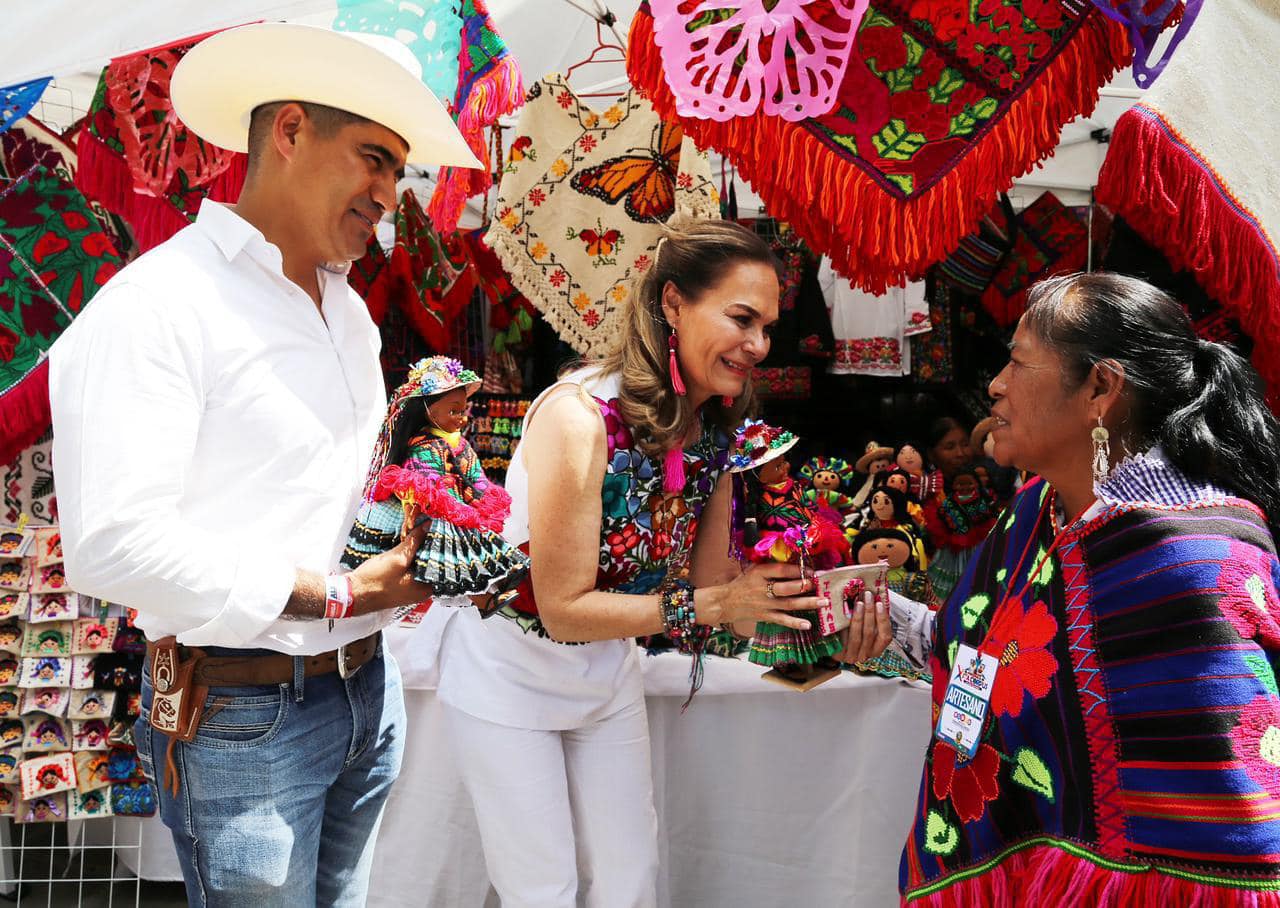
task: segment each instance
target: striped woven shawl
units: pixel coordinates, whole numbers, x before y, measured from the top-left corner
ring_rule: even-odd
[[[1022,491],[981,549],[938,620],[933,669],[935,719],[958,643],[968,643],[1000,657],[985,736],[974,758],[966,761],[948,744],[930,741],[917,810],[899,871],[905,902],[914,905],[1280,905],[1280,704],[1274,667],[1280,652],[1280,566],[1262,514],[1253,505],[1183,477],[1156,453],[1128,463],[1101,494],[1094,516],[1068,530],[1051,558],[1041,560],[1053,541],[1049,486],[1038,480]],[[1009,589],[1016,597],[999,607]]]

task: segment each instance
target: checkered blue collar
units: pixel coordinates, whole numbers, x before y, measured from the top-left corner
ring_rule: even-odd
[[[1159,445],[1147,451],[1131,455],[1120,462],[1104,482],[1095,484],[1094,491],[1100,505],[1146,503],[1160,505],[1177,505],[1220,501],[1233,497],[1231,493],[1209,482],[1192,479],[1170,462]]]

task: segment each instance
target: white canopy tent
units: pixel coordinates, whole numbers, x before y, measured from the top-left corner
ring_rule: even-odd
[[[91,21],[81,0],[47,0],[10,11],[9,26],[0,42],[0,86],[51,75],[56,79],[33,114],[56,127],[66,128],[87,110],[100,70],[112,57],[250,21],[283,20],[330,26],[339,5],[350,6],[354,0],[222,0],[215,4],[186,0],[110,0],[92,5]],[[596,26],[586,10],[607,8],[617,19],[616,31],[624,35],[639,0],[489,0],[489,9],[529,83],[549,73],[559,72],[584,59],[597,44]],[[1057,153],[1016,183],[1011,193],[1016,207],[1022,207],[1047,189],[1053,189],[1066,204],[1087,204],[1106,150],[1090,136],[1099,130],[1108,130],[1141,93],[1125,70],[1104,91],[1094,115],[1065,125]],[[573,79],[582,90],[626,86],[622,64],[602,63],[583,68]],[[740,181],[738,195],[744,215],[759,207],[759,199]],[[372,6],[413,7],[411,0],[364,0]],[[480,200],[474,200],[465,224],[479,224]],[[413,174],[405,185],[421,184],[425,177]],[[429,194],[429,187],[418,185],[417,192]]]

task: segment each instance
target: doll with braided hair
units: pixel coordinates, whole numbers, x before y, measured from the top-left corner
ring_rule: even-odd
[[[505,541],[500,534],[511,507],[506,491],[487,480],[476,453],[460,433],[466,422],[469,397],[480,387],[481,378],[452,358],[434,355],[411,366],[407,381],[394,393],[374,453],[361,504],[340,563],[352,570],[368,559],[397,545],[406,526],[413,526],[423,517],[431,522],[428,532],[415,557],[413,578],[432,585],[434,601],[466,606],[468,596],[488,596],[491,607],[503,596],[510,595],[529,570],[528,555]],[[420,618],[425,607],[416,605],[401,612]]]

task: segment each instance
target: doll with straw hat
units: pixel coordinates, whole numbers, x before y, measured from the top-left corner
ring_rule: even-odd
[[[406,527],[425,517],[432,523],[415,557],[413,578],[432,585],[435,600],[454,605],[467,605],[466,596],[510,593],[528,572],[529,557],[499,535],[510,510],[510,497],[503,489],[487,480],[476,453],[461,434],[468,413],[468,398],[481,386],[481,378],[455,359],[434,355],[411,366],[407,381],[394,393],[377,442],[360,507],[341,561],[350,569],[398,544]],[[419,620],[425,608],[421,606],[406,610],[405,615]]]

